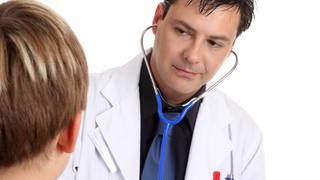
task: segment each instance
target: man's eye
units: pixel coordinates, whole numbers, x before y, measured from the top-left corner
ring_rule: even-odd
[[[212,40],[208,40],[208,44],[213,47],[221,47],[222,45],[218,43],[217,42]]]
[[[187,32],[180,28],[175,28],[176,32],[180,33],[179,34],[185,35],[189,34]]]

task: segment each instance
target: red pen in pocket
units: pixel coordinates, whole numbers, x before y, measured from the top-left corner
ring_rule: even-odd
[[[213,180],[220,180],[220,171],[214,171],[213,174]]]

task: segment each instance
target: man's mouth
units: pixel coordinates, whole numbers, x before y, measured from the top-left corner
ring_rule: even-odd
[[[190,79],[193,78],[198,74],[200,74],[196,72],[188,69],[180,68],[182,67],[173,66],[176,71],[176,72],[178,75],[179,76]]]

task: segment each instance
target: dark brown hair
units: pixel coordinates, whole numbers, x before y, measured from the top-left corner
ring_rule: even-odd
[[[254,0],[199,0],[199,12],[203,14],[209,15],[212,12],[217,8],[223,5],[226,5],[230,7],[237,7],[240,13],[240,23],[238,27],[237,36],[238,36],[243,32],[247,30],[250,26],[253,18],[254,16]],[[164,0],[165,7],[164,12],[163,18],[165,17],[172,3],[173,4],[178,0]],[[194,0],[188,0],[186,5],[189,5]]]
[[[65,128],[76,114],[85,108],[88,79],[87,65],[84,52],[74,33],[64,20],[47,7],[34,1],[23,1],[15,0],[6,2],[0,5],[0,167],[7,167],[29,160],[38,155],[45,150],[48,144],[56,137],[59,132]]]

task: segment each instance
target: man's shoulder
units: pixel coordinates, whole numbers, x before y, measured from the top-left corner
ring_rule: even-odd
[[[139,71],[140,73],[141,61],[142,59],[138,56],[121,66],[108,69],[100,73],[98,73],[90,74],[90,87],[92,87],[93,86],[95,90],[100,90],[104,88],[108,82],[112,79],[118,82],[117,83],[117,84],[121,82],[129,82],[127,81],[138,79]]]
[[[93,73],[89,75],[89,83],[90,87],[96,90],[100,90],[108,83],[111,78],[113,74],[114,73],[120,69],[122,67],[114,67],[116,68],[111,68],[104,71],[100,73]]]
[[[230,113],[230,114],[234,115],[238,117],[241,116],[239,117],[244,117],[251,118],[249,114],[242,108],[244,107],[242,107],[236,102],[231,98],[222,92],[221,91],[217,91],[217,95],[219,96],[221,101],[223,101],[224,104],[228,109]]]
[[[246,129],[256,130],[258,134],[259,132],[260,134],[260,129],[252,117],[245,109],[232,99],[228,96],[222,92],[218,90],[216,90],[213,95],[216,98],[215,101],[219,101],[219,105],[222,106],[226,113],[228,113],[228,117],[230,117],[231,124],[233,124],[237,126],[238,127],[242,127]]]

